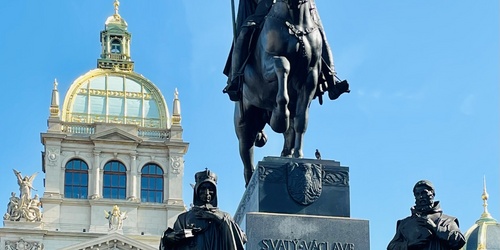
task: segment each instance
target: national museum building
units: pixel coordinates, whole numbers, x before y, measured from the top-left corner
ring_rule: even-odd
[[[173,105],[171,115],[164,97],[156,86],[145,77],[135,72],[131,54],[131,34],[127,29],[127,22],[118,14],[118,2],[115,0],[115,13],[106,20],[104,30],[100,32],[101,52],[96,68],[77,78],[71,85],[64,98],[64,104],[60,106],[59,91],[54,81],[47,132],[41,133],[41,141],[44,147],[42,169],[44,175],[44,188],[42,198],[31,194],[34,175],[30,176],[14,171],[21,191],[18,195],[13,192],[7,205],[7,211],[4,216],[4,227],[0,229],[0,249],[52,250],[107,249],[149,250],[158,249],[160,236],[166,228],[174,223],[179,213],[185,211],[185,205],[182,199],[183,163],[189,144],[183,141],[179,98],[176,90],[173,94]]]

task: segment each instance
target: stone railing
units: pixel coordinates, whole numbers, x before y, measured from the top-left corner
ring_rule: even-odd
[[[75,135],[87,135],[94,134],[95,132],[95,125],[90,124],[72,123],[63,123],[62,130],[62,132]]]
[[[170,131],[162,129],[155,129],[139,128],[138,131],[138,136],[141,137],[145,137],[154,140],[163,140],[170,139]]]
[[[70,123],[63,123],[62,132],[78,136],[86,136],[90,135],[95,134],[95,124]],[[137,136],[150,139],[151,140],[166,140],[170,139],[170,131],[165,129],[143,128],[139,127],[137,132]]]

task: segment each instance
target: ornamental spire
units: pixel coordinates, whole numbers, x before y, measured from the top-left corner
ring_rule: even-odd
[[[120,16],[118,12],[120,3],[118,2],[120,1],[116,0],[114,2],[114,7],[115,13],[114,15],[119,17]]]
[[[172,120],[172,124],[176,125],[180,125],[181,121],[181,112],[180,101],[178,97],[179,94],[177,88],[176,88],[174,93],[173,110]]]
[[[483,179],[483,192],[481,198],[482,196],[484,210],[478,222],[483,221],[489,221],[494,220],[494,219],[488,211],[487,207],[488,205],[487,201],[489,197],[489,196],[486,189],[486,181],[484,176]]]
[[[114,0],[114,14],[106,19],[105,26],[105,30],[101,31],[101,54],[97,61],[97,67],[104,69],[118,69],[124,71],[133,71],[134,63],[131,59],[130,47],[131,35],[127,30],[128,25],[124,19],[120,16],[119,11],[120,2],[118,0]]]
[[[55,117],[59,118],[60,111],[59,106],[59,95],[57,87],[58,85],[57,79],[54,79],[52,94],[51,100],[50,111],[50,117]]]

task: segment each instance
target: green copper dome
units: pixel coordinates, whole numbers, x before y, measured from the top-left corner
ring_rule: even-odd
[[[470,228],[465,235],[466,239],[466,245],[461,249],[466,250],[500,250],[500,225],[495,220],[491,221],[479,221]]]
[[[492,217],[488,211],[487,207],[487,203],[488,195],[486,191],[486,184],[484,184],[483,194],[482,195],[484,211],[481,216],[471,228],[467,231],[465,235],[466,240],[466,244],[461,250],[500,250],[500,224]]]

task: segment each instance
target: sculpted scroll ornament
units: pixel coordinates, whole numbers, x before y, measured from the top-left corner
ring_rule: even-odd
[[[8,250],[43,250],[44,248],[43,244],[38,242],[25,241],[22,239],[18,240],[20,241],[5,241],[5,249]]]
[[[324,185],[335,186],[348,186],[349,184],[349,180],[347,171],[339,171],[333,172],[325,171],[323,179]]]
[[[285,177],[285,173],[283,169],[284,168],[266,168],[265,166],[259,165],[258,169],[259,173],[259,179],[262,181],[267,180],[265,181],[272,182],[283,182]]]
[[[343,170],[335,170],[323,169],[321,174],[322,180],[323,185],[332,186],[348,186],[349,184],[348,172]],[[259,165],[258,170],[259,174],[259,178],[261,181],[274,182],[284,182],[287,175],[284,170],[284,168],[271,168]],[[311,164],[314,165],[321,166],[318,164]]]

